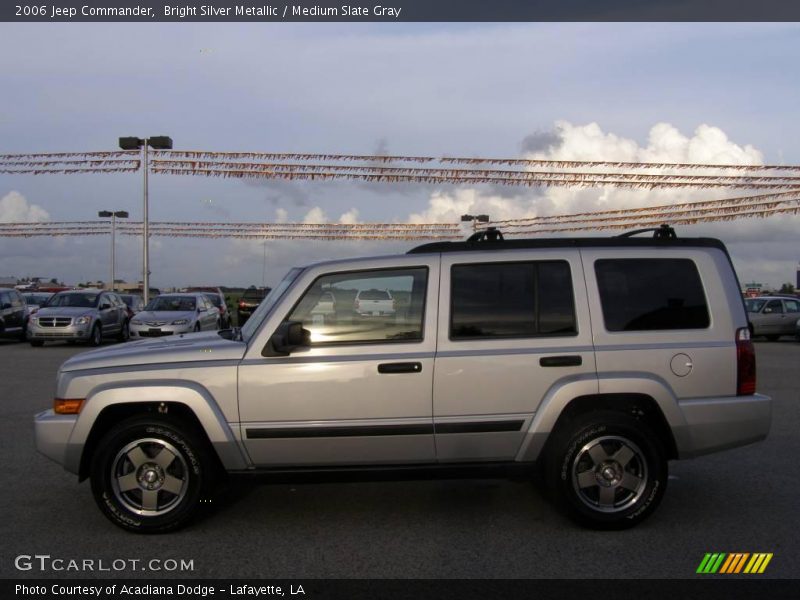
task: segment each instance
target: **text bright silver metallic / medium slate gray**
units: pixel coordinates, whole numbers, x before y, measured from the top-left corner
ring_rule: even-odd
[[[667,460],[693,457],[765,439],[771,423],[771,399],[755,392],[755,358],[739,286],[724,245],[718,240],[677,238],[659,231],[654,238],[637,237],[463,242],[420,246],[406,255],[327,262],[292,270],[258,307],[241,331],[204,332],[130,343],[77,355],[63,364],[57,378],[55,408],[36,416],[36,441],[39,451],[91,482],[98,505],[110,520],[129,531],[169,531],[188,522],[225,473],[382,469],[498,473],[543,471],[545,481],[571,517],[593,528],[621,528],[635,525],[654,511],[667,486]],[[377,290],[387,292],[392,309],[364,310],[362,302]]]

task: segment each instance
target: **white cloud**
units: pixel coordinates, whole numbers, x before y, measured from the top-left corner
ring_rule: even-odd
[[[35,204],[30,204],[26,198],[20,193],[16,191],[11,191],[0,199],[0,222],[40,222],[49,220],[50,216],[46,210]]]
[[[583,188],[552,187],[523,189],[517,196],[509,197],[489,188],[467,189],[433,193],[425,211],[409,215],[412,222],[436,222],[457,220],[460,215],[466,213],[476,214],[487,213],[494,220],[657,205],[738,195],[727,190],[719,191],[688,189],[667,189],[641,190],[612,187]],[[634,140],[603,131],[597,123],[574,125],[566,121],[560,121],[555,124],[555,138],[561,140],[542,151],[525,154],[525,158],[536,159],[595,161],[698,163],[718,163],[742,165],[763,164],[763,154],[750,145],[741,146],[731,141],[721,129],[704,124],[697,127],[692,136],[686,136],[670,123],[658,123],[650,129],[646,145],[640,145]],[[651,169],[649,173],[670,173],[670,171]]]
[[[342,214],[339,218],[338,222],[342,224],[356,224],[360,221],[358,220],[359,212],[357,208],[351,208],[350,210]]]
[[[313,224],[322,223],[326,223],[328,220],[327,216],[322,208],[318,207],[314,207],[306,213],[303,219],[303,223]]]

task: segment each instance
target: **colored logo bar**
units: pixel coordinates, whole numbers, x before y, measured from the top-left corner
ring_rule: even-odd
[[[706,553],[695,573],[702,574],[757,574],[764,573],[767,566],[773,557],[773,553]]]

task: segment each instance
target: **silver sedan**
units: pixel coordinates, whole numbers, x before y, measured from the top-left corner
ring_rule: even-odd
[[[167,336],[204,330],[219,330],[220,322],[219,312],[203,294],[174,293],[160,295],[151,300],[130,322],[130,338],[142,338]]]

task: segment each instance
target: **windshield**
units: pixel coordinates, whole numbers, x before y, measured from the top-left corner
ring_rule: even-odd
[[[161,311],[180,312],[194,311],[196,308],[196,298],[192,296],[158,296],[149,302],[145,308],[146,311],[153,311],[157,312]]]
[[[288,272],[280,283],[270,291],[241,329],[242,338],[246,343],[258,328],[265,317],[286,291],[303,271],[303,268],[293,268]]]
[[[747,312],[756,313],[760,312],[766,301],[767,300],[761,299],[746,299],[745,304]]]
[[[25,294],[24,297],[26,301],[26,304],[37,305],[44,305],[52,294],[32,293],[29,294]]]
[[[77,307],[90,308],[96,306],[99,295],[97,294],[75,293],[67,293],[54,296],[48,303],[48,307]]]

